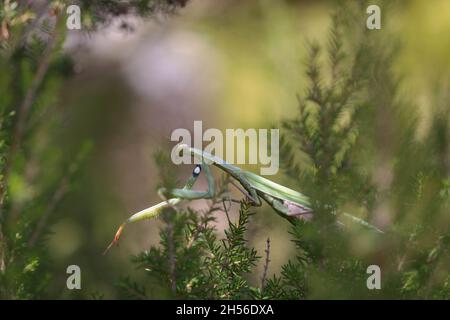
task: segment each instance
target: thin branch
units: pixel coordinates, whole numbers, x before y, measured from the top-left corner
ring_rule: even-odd
[[[225,204],[225,199],[223,199],[222,202],[223,202],[223,206],[224,210],[227,220],[227,221],[230,226],[232,224],[230,218],[228,211]]]
[[[172,222],[169,222],[167,226],[168,248],[169,268],[169,272],[171,285],[171,289],[173,294],[176,294],[176,276],[175,272],[176,268],[176,259],[174,249],[173,229],[174,227]]]
[[[69,190],[69,181],[68,176],[64,177],[52,198],[49,205],[47,209],[39,221],[28,242],[28,247],[33,247],[41,235],[50,217],[57,205]]]
[[[66,174],[64,175],[55,191],[45,212],[40,219],[38,223],[29,240],[28,244],[30,247],[34,246],[41,235],[51,215],[54,211],[56,207],[69,190],[71,178],[75,175],[79,168],[80,163],[83,156],[79,155],[77,159],[73,162],[71,164]]]
[[[51,60],[51,54],[56,44],[58,36],[55,25],[55,29],[52,33],[40,61],[34,78],[26,93],[24,98],[18,109],[18,117],[12,135],[12,142],[6,157],[3,175],[3,180],[0,186],[0,219],[3,212],[3,207],[10,173],[17,153],[20,148],[24,134],[28,114],[36,98],[38,90],[42,83],[49,68]],[[57,24],[58,20],[54,23]]]
[[[265,251],[266,255],[264,266],[263,273],[261,280],[261,291],[262,293],[265,287],[268,271],[268,269],[270,261],[270,238],[268,237],[266,241],[266,247]]]
[[[20,147],[22,138],[24,133],[25,123],[30,109],[36,97],[38,88],[39,88],[48,70],[50,63],[50,57],[55,45],[58,34],[56,31],[56,26],[58,22],[58,18],[56,16],[55,29],[50,38],[41,60],[39,63],[36,74],[18,110],[18,118],[12,134],[12,143],[6,156],[3,172],[3,178],[0,182],[0,222],[3,217],[3,206],[6,195],[9,177],[16,154]],[[0,223],[0,272],[4,273],[6,268],[5,257],[5,253],[7,249],[3,232],[3,227]]]

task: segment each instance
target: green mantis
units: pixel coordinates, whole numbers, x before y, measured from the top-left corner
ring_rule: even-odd
[[[161,213],[164,208],[178,204],[182,200],[208,199],[213,197],[215,192],[215,183],[209,165],[211,164],[224,171],[237,181],[242,187],[233,183],[241,192],[245,194],[250,203],[255,206],[262,206],[262,199],[273,208],[275,212],[293,224],[300,219],[308,221],[313,218],[313,214],[310,201],[308,197],[298,192],[276,183],[270,180],[225,162],[221,159],[206,152],[184,145],[178,145],[178,152],[186,152],[192,156],[200,160],[202,164],[196,166],[191,177],[188,180],[183,189],[177,189],[167,190],[163,188],[158,191],[158,194],[165,199],[165,195],[169,195],[170,198],[158,204],[143,210],[133,215],[122,224],[116,234],[114,239],[105,252],[113,245],[117,243],[125,225],[129,223],[157,217]],[[208,191],[199,191],[191,190],[200,174],[203,167],[206,175],[208,186]],[[384,233],[381,230],[361,219],[346,213],[341,213],[344,217],[367,228],[379,233]],[[344,224],[338,220],[338,224]]]

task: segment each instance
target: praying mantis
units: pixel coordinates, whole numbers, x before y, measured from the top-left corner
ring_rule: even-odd
[[[301,193],[274,182],[251,172],[242,169],[226,162],[220,158],[198,149],[189,147],[188,145],[180,144],[177,149],[178,152],[186,152],[197,159],[201,160],[201,165],[196,165],[191,176],[183,188],[169,190],[162,188],[158,190],[158,194],[164,199],[164,201],[134,214],[122,223],[115,235],[114,239],[104,252],[106,253],[113,245],[117,244],[124,228],[127,224],[159,216],[164,209],[168,207],[173,207],[183,200],[209,199],[213,197],[215,193],[215,182],[209,166],[211,164],[217,167],[225,172],[240,183],[241,187],[235,183],[231,182],[238,190],[245,194],[251,205],[258,207],[262,205],[262,199],[270,206],[282,217],[286,219],[293,224],[300,219],[308,221],[313,218],[313,212],[309,198]],[[378,233],[384,233],[383,231],[363,220],[345,212],[341,215],[354,222]],[[205,191],[196,191],[192,189],[202,170],[204,170],[209,188]],[[337,224],[344,225],[340,220],[337,220]],[[169,195],[169,200],[165,197]]]

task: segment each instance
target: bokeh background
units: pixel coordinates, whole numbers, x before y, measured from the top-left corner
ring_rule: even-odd
[[[158,174],[152,156],[157,149],[169,150],[175,143],[170,141],[170,133],[177,128],[193,129],[193,120],[202,120],[204,128],[269,128],[296,114],[297,106],[296,94],[303,92],[308,81],[305,77],[306,43],[313,40],[323,43],[327,38],[331,14],[341,3],[336,1],[253,0],[249,1],[229,0],[223,1],[192,0],[174,15],[159,15],[144,19],[128,15],[115,19],[108,25],[91,32],[69,31],[63,49],[73,58],[75,74],[64,86],[58,104],[63,113],[63,120],[55,136],[64,154],[73,155],[80,146],[80,141],[91,140],[96,146],[79,176],[75,190],[66,196],[53,213],[57,220],[49,240],[49,252],[52,263],[51,297],[74,298],[87,298],[96,293],[104,294],[105,298],[119,298],[117,282],[122,275],[131,275],[135,280],[144,279],[143,270],[136,270],[129,257],[158,243],[159,220],[146,221],[127,227],[120,245],[105,256],[101,254],[112,238],[118,225],[131,214],[160,201],[156,193]],[[382,30],[373,32],[388,33],[400,40],[400,44],[394,71],[402,78],[402,93],[416,103],[411,106],[420,109],[420,133],[428,130],[432,102],[428,93],[450,73],[450,2],[446,0],[409,0],[398,3],[388,19],[382,15]],[[290,226],[264,205],[253,218],[249,235],[250,242],[262,256],[267,236],[272,242],[270,274],[277,273],[292,254],[294,248],[287,231]],[[82,272],[82,290],[67,291],[65,267],[72,264],[80,265]],[[191,166],[174,167],[181,184],[192,170]],[[280,174],[273,179],[292,187],[292,182]],[[206,204],[201,200],[188,204],[194,208],[200,208]],[[217,229],[223,228],[220,216]],[[203,179],[197,188],[205,188]],[[257,282],[260,274],[251,275]]]

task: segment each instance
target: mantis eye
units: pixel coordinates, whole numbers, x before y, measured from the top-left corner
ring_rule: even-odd
[[[193,176],[196,177],[201,173],[201,165],[196,165],[196,166],[193,171]]]

